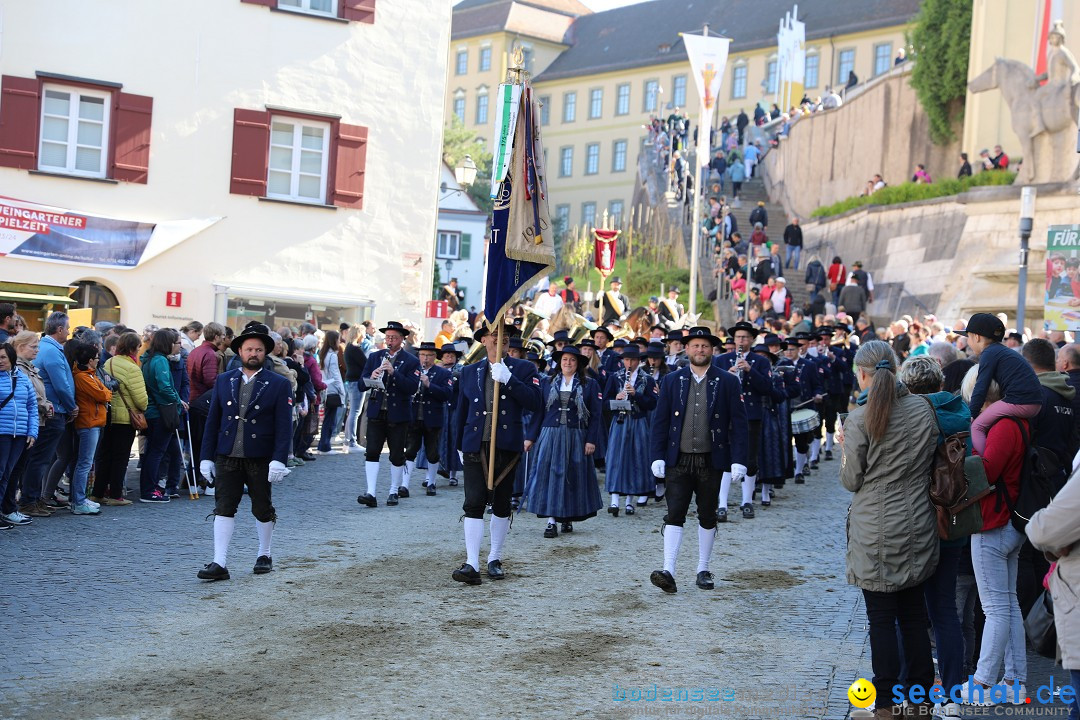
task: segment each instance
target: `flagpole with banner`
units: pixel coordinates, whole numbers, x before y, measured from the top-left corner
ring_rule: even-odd
[[[487,247],[483,304],[484,319],[489,331],[496,332],[496,362],[502,362],[505,331],[505,314],[539,278],[549,273],[555,265],[554,239],[551,228],[544,157],[539,118],[539,101],[533,94],[529,73],[524,70],[524,52],[519,48],[513,53],[513,62],[507,72],[507,81],[500,86],[497,102],[495,144],[493,163],[493,207],[490,240]],[[492,421],[487,472],[488,491],[493,491],[495,483],[494,470],[497,423]],[[500,383],[495,382],[492,404],[493,418],[499,414]]]
[[[712,120],[715,104],[725,71],[731,39],[717,36],[709,36],[708,25],[704,25],[703,35],[681,34],[685,46],[700,100],[700,109],[697,144],[695,150],[698,166],[695,188],[704,184],[698,181],[702,169],[708,166]],[[696,313],[697,303],[699,252],[701,225],[701,189],[694,201],[690,278],[690,294],[688,312]],[[703,144],[706,151],[700,150]]]

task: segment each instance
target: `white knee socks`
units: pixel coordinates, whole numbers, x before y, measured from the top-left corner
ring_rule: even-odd
[[[467,557],[467,563],[475,569],[479,569],[479,553],[484,531],[484,523],[482,519],[464,518],[463,523]]]
[[[501,560],[501,549],[505,541],[510,525],[510,517],[500,517],[493,514],[491,518],[489,531],[490,535],[490,549],[488,563],[497,560]]]
[[[436,479],[438,467],[436,463],[430,463],[427,469],[426,476],[426,482],[429,487],[436,487]]]
[[[658,500],[663,498],[666,492],[666,484],[658,483],[655,486],[655,495]]]
[[[380,463],[376,461],[367,461],[365,464],[367,489],[365,493],[374,497],[376,493],[378,473],[379,473]]]
[[[818,459],[820,450],[821,442],[820,438],[815,437],[811,443],[810,452],[811,461],[815,463]]]
[[[796,457],[796,461],[795,474],[802,474],[805,467],[807,461],[807,457],[806,453],[796,452],[795,457]]]
[[[676,561],[683,534],[683,527],[670,525],[665,525],[663,529],[664,539],[664,570],[674,575]]]
[[[716,529],[706,529],[698,526],[699,556],[699,562],[696,572],[709,571],[711,554],[716,534]]]
[[[730,472],[725,472],[722,477],[719,494],[719,498],[718,507],[726,509],[729,495],[732,476]]]
[[[756,475],[752,476],[747,475],[742,481],[742,505],[752,504],[753,500],[753,496],[756,484]]]
[[[271,556],[271,541],[275,522],[266,522],[256,521],[256,525],[259,543],[259,547],[258,556]]]
[[[831,452],[834,442],[834,433],[830,433],[826,433],[825,449],[827,452]]]
[[[229,545],[235,528],[235,517],[215,516],[214,527],[214,562],[222,567],[226,567],[227,554]]]
[[[405,463],[403,477],[401,482],[401,486],[407,488],[409,487],[409,483],[412,473],[415,468],[415,461],[406,460]]]
[[[642,495],[638,497],[638,503],[641,504],[646,504],[648,500],[648,496],[644,495]]]
[[[620,500],[620,495],[616,493],[611,493],[610,505],[614,507],[618,507]]]
[[[763,483],[762,488],[762,503],[771,502],[773,485],[769,483]]]
[[[396,494],[402,482],[405,466],[397,466],[391,465],[391,481],[390,494]]]

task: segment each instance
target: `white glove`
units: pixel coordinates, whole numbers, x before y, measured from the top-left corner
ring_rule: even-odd
[[[464,455],[463,451],[459,450],[457,452],[459,457],[460,463],[461,461],[462,466],[464,466]]]
[[[499,362],[491,365],[491,374],[492,378],[495,382],[504,383],[508,382],[511,377],[511,372],[509,368],[505,363]]]
[[[284,464],[278,461],[271,461],[269,464],[269,470],[268,479],[270,483],[274,483],[283,479],[291,472]]]
[[[733,463],[731,466],[732,481],[740,480],[746,477],[747,469],[744,465]]]
[[[664,478],[666,470],[666,462],[663,460],[656,460],[651,465],[651,471],[654,476],[658,478]]]
[[[202,460],[200,464],[200,473],[208,483],[212,486],[216,477],[216,470],[214,462],[209,460]]]

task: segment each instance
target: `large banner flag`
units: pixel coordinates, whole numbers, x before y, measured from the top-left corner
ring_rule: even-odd
[[[595,240],[594,253],[594,266],[605,279],[613,272],[616,260],[616,244],[620,231],[594,228],[592,232]]]
[[[154,222],[122,219],[96,215],[0,196],[0,256],[119,269],[133,269],[219,221],[219,217]]]
[[[700,126],[706,129],[701,137],[709,138],[712,127],[712,116],[724,74],[731,40],[727,38],[683,33],[682,37],[691,67],[693,76],[702,105]],[[710,158],[708,152],[697,153],[699,162],[702,167],[708,165]]]
[[[518,111],[508,172],[503,178],[494,204],[490,242],[487,248],[487,265],[484,292],[484,317],[490,327],[500,322],[503,315],[540,277],[550,272],[555,262],[554,239],[549,215],[547,189],[537,100],[533,97],[531,85],[527,81],[521,85]]]
[[[1080,225],[1053,225],[1048,228],[1046,259],[1046,284],[1044,298],[1044,330],[1080,332]]]

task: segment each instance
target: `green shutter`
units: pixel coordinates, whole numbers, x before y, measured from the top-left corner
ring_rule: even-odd
[[[471,234],[462,234],[460,242],[460,259],[465,260],[470,259]]]

